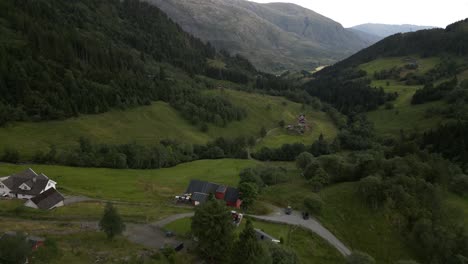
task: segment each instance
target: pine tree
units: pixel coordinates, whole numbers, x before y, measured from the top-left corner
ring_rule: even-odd
[[[232,223],[232,217],[230,212],[226,206],[219,201],[215,200],[211,194],[207,201],[202,205],[196,208],[195,214],[192,219],[191,228],[192,234],[198,239],[197,250],[200,255],[207,261],[211,263],[221,263],[229,257],[234,239],[234,227]]]
[[[255,231],[253,225],[252,220],[248,219],[244,230],[240,233],[238,241],[235,243],[231,259],[231,263],[257,264],[258,263],[267,264],[272,262],[269,253],[263,245],[257,239]]]
[[[118,235],[122,234],[125,229],[125,225],[122,220],[116,209],[115,209],[111,203],[107,203],[105,209],[104,214],[102,218],[99,223],[99,226],[102,231],[104,231],[109,239],[113,239],[116,235]]]

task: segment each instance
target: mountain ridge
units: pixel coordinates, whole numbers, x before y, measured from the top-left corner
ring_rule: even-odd
[[[282,3],[276,3],[262,4],[241,0],[228,1],[224,0],[210,0],[206,1],[196,0],[179,1],[175,0],[147,0],[148,2],[157,6],[186,31],[218,48],[239,54],[250,59],[257,68],[271,72],[279,72],[287,70],[311,69],[321,65],[328,65],[346,57],[375,42],[377,38],[367,37],[362,39],[362,34],[358,34],[351,30],[344,28],[341,24],[315,12],[294,4]]]
[[[349,29],[358,30],[365,33],[374,35],[382,39],[391,35],[399,33],[416,32],[414,31],[429,29],[438,28],[434,26],[415,25],[409,24],[394,24],[372,23],[365,23],[363,24],[357,25],[349,28]]]

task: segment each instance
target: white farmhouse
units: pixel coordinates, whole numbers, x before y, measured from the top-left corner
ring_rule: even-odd
[[[56,182],[49,179],[46,175],[42,174],[38,174],[30,168],[22,172],[5,177],[0,178],[0,196],[6,197],[5,196],[14,198],[25,199],[30,199],[46,191],[51,188],[56,188]]]

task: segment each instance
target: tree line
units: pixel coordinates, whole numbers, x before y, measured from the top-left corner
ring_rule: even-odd
[[[202,159],[211,159],[232,158],[247,159],[247,154],[246,149],[247,143],[247,139],[243,137],[239,137],[234,139],[227,139],[220,137],[204,145],[196,145],[181,143],[171,140],[161,140],[158,144],[150,145],[144,145],[133,143],[119,145],[103,144],[98,144],[92,143],[88,138],[80,138],[78,142],[78,147],[72,148],[58,148],[55,146],[51,146],[49,152],[37,151],[31,161],[42,164],[56,164],[81,167],[96,167],[115,168],[122,169],[126,168],[139,169],[153,169],[158,168],[171,167],[181,163]],[[0,157],[1,161],[16,163],[24,161],[17,150],[11,149],[6,149]]]

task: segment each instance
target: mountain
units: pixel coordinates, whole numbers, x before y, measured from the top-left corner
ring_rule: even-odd
[[[156,5],[164,11],[186,31],[212,44],[216,47],[240,54],[248,58],[260,69],[272,72],[277,72],[289,69],[312,69],[321,65],[328,65],[346,57],[378,40],[378,38],[343,28],[340,24],[317,13],[294,4],[280,3],[262,4],[241,0],[149,0],[147,1]]]
[[[397,25],[384,24],[372,23],[366,23],[349,28],[349,29],[356,30],[379,37],[380,38],[384,38],[397,33],[403,33],[412,32],[420,30],[436,28],[432,26],[420,26],[407,24]]]

